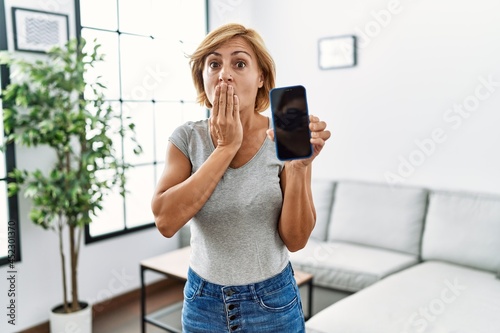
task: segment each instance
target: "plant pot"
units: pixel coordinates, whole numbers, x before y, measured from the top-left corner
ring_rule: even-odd
[[[87,303],[83,302],[79,302],[81,310],[75,312],[69,313],[62,313],[60,310],[62,309],[62,305],[57,306],[52,309],[50,313],[50,333],[66,333],[70,332],[87,333],[92,333],[92,307]]]

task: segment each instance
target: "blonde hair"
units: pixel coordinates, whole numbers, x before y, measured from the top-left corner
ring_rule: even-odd
[[[213,108],[204,90],[203,73],[205,60],[207,56],[221,46],[222,44],[235,37],[240,37],[247,41],[251,46],[257,58],[257,63],[263,78],[263,86],[258,90],[255,103],[255,111],[260,112],[265,111],[269,106],[269,92],[275,85],[275,66],[274,61],[265,46],[263,39],[255,30],[247,28],[239,24],[232,23],[221,26],[209,33],[190,57],[190,63],[193,81],[198,94],[197,101],[208,108]]]

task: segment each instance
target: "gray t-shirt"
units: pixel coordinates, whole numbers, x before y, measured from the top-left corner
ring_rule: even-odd
[[[289,258],[288,251],[278,233],[278,222],[282,205],[282,194],[279,177],[284,164],[276,158],[274,142],[266,138],[262,146],[251,160],[239,168],[228,168],[212,194],[201,210],[191,220],[191,240],[192,252],[190,262],[191,268],[199,275],[210,282],[223,285],[236,285],[249,284],[264,280],[277,274],[287,265]],[[192,163],[192,173],[197,171],[215,149],[209,133],[208,120],[188,122],[175,130],[169,139]]]

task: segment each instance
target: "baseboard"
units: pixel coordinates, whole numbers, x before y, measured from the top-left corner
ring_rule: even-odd
[[[48,321],[43,323],[25,330],[18,332],[21,333],[49,333],[50,331],[50,326]]]
[[[140,300],[141,294],[141,289],[138,288],[99,303],[95,303],[93,306],[93,318],[97,318],[115,310],[124,304]],[[179,283],[179,282],[172,279],[162,279],[162,280],[149,284],[146,288],[146,295],[151,295],[170,287]],[[19,332],[20,333],[50,333],[50,326],[48,321]]]

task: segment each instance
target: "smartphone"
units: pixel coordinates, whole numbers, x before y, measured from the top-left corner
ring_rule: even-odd
[[[313,150],[310,141],[311,135],[309,127],[309,115],[306,94],[306,89],[300,85],[295,86],[273,88],[270,93],[271,110],[274,130],[274,137],[278,159],[283,161],[308,158],[312,155]]]

